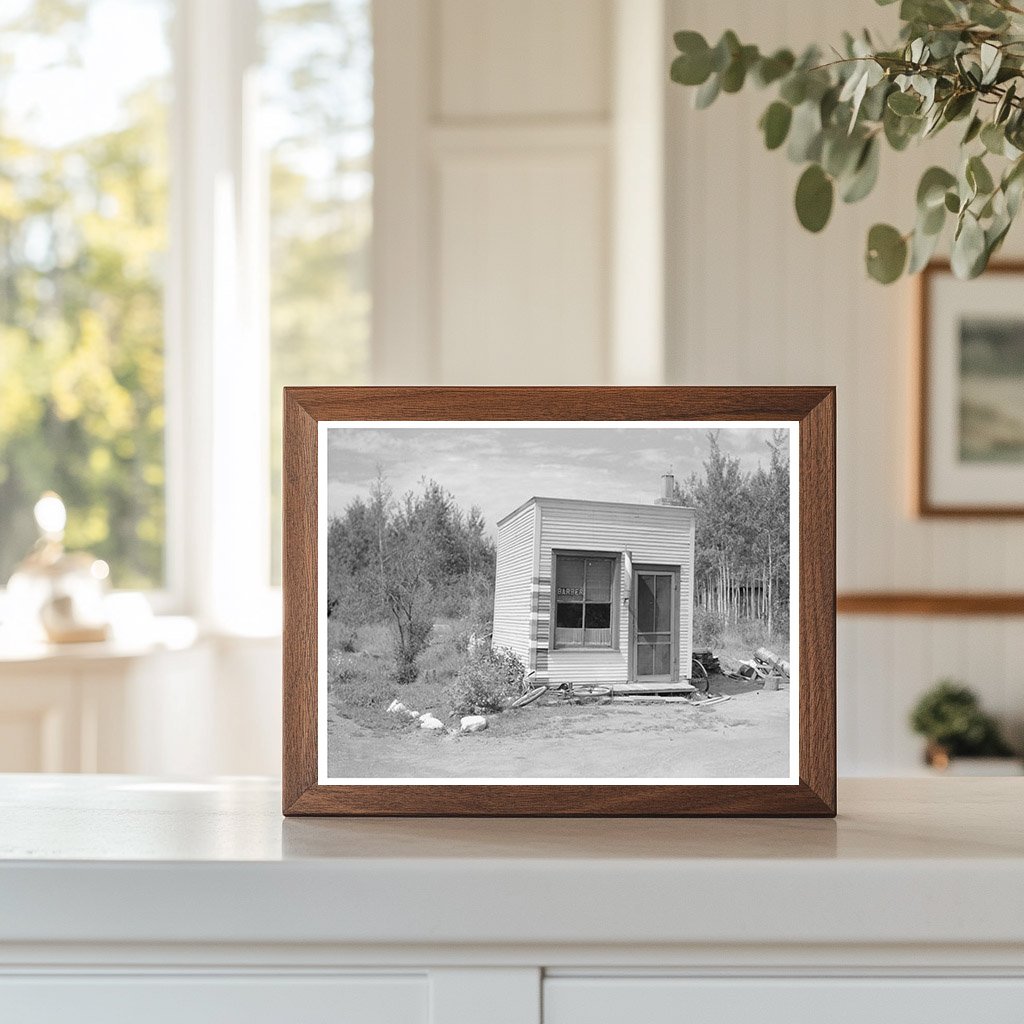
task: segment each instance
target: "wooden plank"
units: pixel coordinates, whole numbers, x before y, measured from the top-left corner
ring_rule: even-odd
[[[689,683],[681,682],[676,683],[670,682],[661,683],[653,682],[646,683],[638,682],[636,683],[618,683],[611,686],[612,692],[617,695],[655,695],[665,693],[676,693],[695,692],[696,688]]]
[[[837,596],[836,613],[846,615],[963,616],[996,615],[1001,616],[1024,615],[1024,593],[888,592],[848,592]]]

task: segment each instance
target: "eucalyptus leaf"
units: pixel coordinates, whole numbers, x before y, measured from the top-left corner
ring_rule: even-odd
[[[876,224],[869,230],[867,242],[866,264],[869,275],[879,283],[888,284],[898,279],[903,272],[907,259],[907,242],[897,229],[888,224]]]
[[[823,229],[830,218],[834,195],[833,183],[818,164],[812,164],[805,169],[798,182],[795,197],[795,205],[798,218],[804,228],[812,232],[817,232]]]
[[[792,52],[782,48],[770,56],[762,57],[753,70],[753,78],[760,86],[765,87],[782,78],[790,72],[795,64],[795,58]]]
[[[1005,133],[1002,127],[996,123],[988,122],[982,128],[980,134],[980,140],[988,152],[994,155],[1003,155],[1005,144]]]
[[[694,103],[696,109],[705,109],[711,105],[720,93],[721,88],[720,81],[720,77],[717,73],[713,73],[705,83],[699,87],[695,94]]]
[[[976,276],[983,267],[986,254],[986,243],[985,234],[978,220],[969,212],[964,212],[957,233],[954,238],[951,255],[951,267],[957,277],[965,280]]]
[[[957,180],[955,176],[945,169],[937,166],[932,166],[925,171],[920,180],[917,191],[916,199],[919,210],[926,212],[933,208],[944,204],[946,192],[951,187],[956,184]]]
[[[994,188],[994,183],[991,175],[980,156],[973,156],[968,161],[966,171],[967,179],[974,189],[976,194],[986,195],[992,192]]]
[[[819,159],[822,147],[822,126],[818,104],[812,101],[806,101],[794,110],[788,138],[787,153],[790,160],[796,163]]]
[[[982,120],[975,115],[970,122],[961,142],[961,146],[966,146],[978,136],[983,126]]]
[[[877,181],[880,165],[879,152],[880,148],[877,137],[871,137],[863,146],[860,158],[849,181],[844,185],[841,196],[845,203],[855,203],[866,197],[874,187]]]
[[[888,96],[888,107],[893,113],[901,116],[914,114],[920,109],[920,99],[916,96],[910,93],[895,91]]]
[[[789,105],[779,101],[774,101],[766,110],[762,116],[760,124],[764,133],[766,149],[773,150],[779,148],[785,140],[791,124],[793,111]]]
[[[919,227],[914,232],[911,238],[909,261],[907,268],[908,273],[913,274],[920,272],[930,261],[936,249],[941,236],[941,232],[927,233]]]

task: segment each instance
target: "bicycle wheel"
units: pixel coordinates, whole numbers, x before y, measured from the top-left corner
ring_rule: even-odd
[[[690,683],[700,692],[707,693],[710,685],[708,673],[705,667],[697,658],[693,658],[691,665],[691,674]]]

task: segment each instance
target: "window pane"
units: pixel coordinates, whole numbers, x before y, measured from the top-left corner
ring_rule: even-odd
[[[567,556],[559,556],[557,561],[556,578],[557,593],[556,597],[559,602],[565,601],[578,602],[582,600],[584,596],[585,562],[583,558]]]
[[[614,563],[612,559],[600,558],[589,558],[586,563],[586,601],[609,602],[611,598],[612,572]]]
[[[657,576],[655,621],[654,630],[660,632],[672,632],[672,577],[665,575]]]
[[[33,0],[7,0],[0,11],[0,523],[0,586],[36,538],[31,509],[43,490],[56,489],[68,506],[67,546],[90,550],[110,563],[112,583],[120,587],[156,587],[164,578],[164,380],[162,267],[167,237],[168,116],[171,78],[169,31],[171,0],[82,0],[73,4]]]
[[[575,629],[583,626],[583,603],[572,603],[560,601],[557,606],[557,612],[556,625],[561,628]]]
[[[645,633],[654,630],[655,614],[655,583],[656,577],[648,574],[638,574],[637,579],[637,619],[636,630]]]
[[[264,48],[262,129],[269,160],[270,358],[272,573],[279,580],[280,550],[281,388],[286,385],[363,383],[367,380],[371,299],[370,280],[372,112],[372,45],[370,0],[262,0],[262,39]]]

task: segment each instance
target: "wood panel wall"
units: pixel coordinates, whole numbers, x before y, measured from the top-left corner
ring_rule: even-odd
[[[910,280],[885,288],[866,279],[861,258],[868,226],[882,219],[910,228],[917,178],[927,165],[946,158],[957,137],[939,138],[903,154],[883,153],[882,183],[875,195],[852,207],[839,203],[828,228],[814,237],[796,223],[791,196],[800,170],[780,152],[766,153],[755,124],[770,97],[757,89],[719,98],[709,111],[694,111],[686,91],[670,85],[666,99],[667,375],[670,382],[693,384],[836,384],[838,389],[838,567],[840,591],[1024,591],[1024,521],[922,521],[911,515],[914,297]],[[944,675],[964,679],[1024,738],[1024,618],[861,616],[839,618],[839,771],[846,774],[901,774],[916,768],[920,743],[907,729],[907,713],[922,690]],[[837,41],[842,30],[870,26],[880,40],[894,38],[894,8],[880,9],[866,0],[779,0],[771,5],[745,0],[668,0],[668,29],[693,28],[715,37],[732,27],[743,40],[770,46]],[[1006,254],[1020,255],[1024,239],[1018,227],[1008,238]]]

